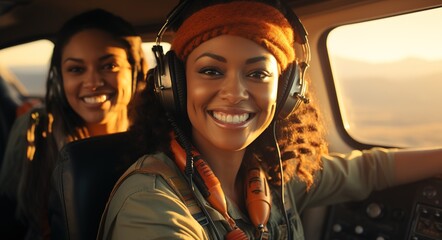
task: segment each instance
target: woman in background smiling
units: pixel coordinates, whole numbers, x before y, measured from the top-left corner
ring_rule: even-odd
[[[127,21],[106,11],[98,9],[83,13],[72,18],[63,25],[56,37],[47,83],[44,107],[34,109],[17,119],[11,131],[0,176],[0,193],[17,203],[16,217],[27,226],[26,239],[50,239],[50,230],[48,220],[48,198],[51,174],[55,165],[59,150],[68,142],[90,137],[127,131],[130,123],[128,116],[128,107],[138,88],[142,88],[147,68],[141,45],[141,39],[134,29]]]

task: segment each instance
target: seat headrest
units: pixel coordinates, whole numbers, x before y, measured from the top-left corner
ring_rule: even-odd
[[[69,143],[64,146],[60,153],[61,158],[54,173],[54,177],[64,213],[67,234],[70,239],[95,239],[100,221],[102,212],[107,202],[109,195],[118,179],[125,171],[129,167],[142,155],[139,146],[134,139],[134,135],[130,132],[114,134],[89,138]]]

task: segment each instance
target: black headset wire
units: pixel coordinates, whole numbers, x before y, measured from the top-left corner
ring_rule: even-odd
[[[310,48],[307,36],[308,34],[304,26],[301,22],[299,18],[284,1],[280,2],[287,11],[284,14],[288,20],[291,24],[295,32],[295,42],[301,45],[303,54],[302,60],[299,64],[300,70],[300,76],[301,84],[307,84],[305,81],[305,74],[308,67],[311,59],[311,55]],[[281,180],[281,186],[280,190],[281,194],[281,205],[286,224],[287,224],[287,240],[292,240],[291,226],[286,208],[285,201],[285,191],[284,176],[284,172],[281,154],[279,146],[277,139],[276,129],[277,122],[276,118],[273,122],[273,136],[278,157],[279,161],[280,174]],[[309,103],[309,99],[305,95],[305,93],[297,94],[297,96],[301,101],[305,103]]]
[[[209,224],[211,227],[213,232],[217,239],[221,240],[222,239],[221,235],[218,231],[213,220],[210,216],[201,200],[196,196],[194,185],[195,186],[193,179],[195,175],[194,172],[194,157],[191,152],[192,146],[185,134],[181,129],[176,122],[174,117],[173,117],[168,113],[166,113],[169,121],[171,124],[175,132],[178,139],[179,144],[183,147],[186,153],[186,164],[184,172],[185,177],[192,191],[191,191],[194,198],[200,208],[207,219]],[[197,188],[200,190],[202,188]]]
[[[198,188],[198,183],[202,183],[197,179],[193,179],[197,176],[194,173],[194,157],[191,151],[192,145],[189,141],[185,134],[178,125],[174,117],[170,113],[166,112],[167,118],[174,130],[178,139],[179,144],[183,147],[186,153],[186,164],[184,172],[185,177],[188,183],[191,188],[194,198],[204,215],[205,215],[215,237],[220,240],[222,239],[221,235],[218,231],[213,220],[210,216],[201,200],[196,196],[195,187],[195,183]],[[166,22],[163,24],[156,37],[156,44],[152,47],[156,60],[158,61],[157,65],[162,68],[160,70],[161,74],[165,73],[164,64],[164,57],[163,50],[161,46],[162,37],[164,33],[171,24],[176,20],[178,15],[184,10],[191,1],[189,0],[183,0],[171,11],[166,19]],[[202,190],[199,188],[200,192]]]
[[[282,210],[286,224],[287,224],[287,240],[291,240],[292,239],[291,235],[291,227],[285,205],[285,193],[284,174],[283,167],[280,149],[278,144],[276,130],[277,120],[273,120],[273,136],[279,162],[280,173],[281,181],[281,185],[280,190],[281,198],[280,196]]]

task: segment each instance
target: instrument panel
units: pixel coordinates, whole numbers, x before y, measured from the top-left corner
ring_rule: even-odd
[[[323,240],[438,240],[442,239],[442,178],[433,178],[422,181],[374,192],[365,200],[358,202],[348,202],[331,206],[328,211]]]

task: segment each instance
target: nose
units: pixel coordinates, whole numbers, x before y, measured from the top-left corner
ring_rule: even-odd
[[[84,88],[88,88],[94,90],[104,85],[104,81],[99,71],[95,70],[92,69],[87,72],[88,73],[84,75],[85,77],[83,81],[83,86]]]
[[[242,74],[230,74],[223,82],[221,88],[220,94],[222,98],[228,100],[231,104],[236,104],[248,98],[249,96],[246,80],[240,75]]]

